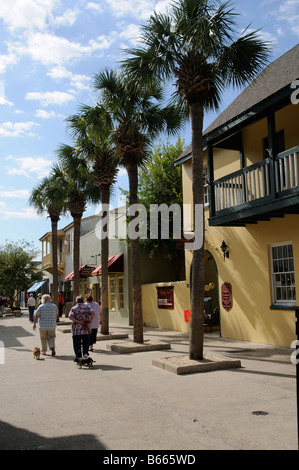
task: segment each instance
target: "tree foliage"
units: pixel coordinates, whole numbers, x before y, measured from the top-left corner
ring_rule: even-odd
[[[247,29],[242,32],[236,20],[237,14],[230,1],[208,0],[175,0],[166,14],[155,12],[142,29],[141,47],[129,50],[130,57],[123,62],[124,71],[132,81],[175,80],[175,92],[172,97],[182,108],[189,111],[192,131],[192,190],[194,210],[204,204],[203,169],[203,127],[204,113],[208,110],[217,110],[225,87],[232,85],[245,86],[267,65],[269,54],[269,43],[265,43],[259,32]],[[205,262],[203,242],[201,248],[193,250],[193,269],[191,299],[191,310],[189,359],[202,359],[203,355]],[[201,228],[204,242],[204,220]]]
[[[18,242],[7,242],[3,245],[0,246],[0,294],[9,298],[12,300],[16,292],[25,291],[32,285],[36,275],[36,268],[32,262],[36,257],[38,253],[32,246],[30,243],[23,240]]]
[[[166,253],[168,258],[174,261],[176,257],[176,240],[173,239],[173,217],[171,211],[169,215],[169,239],[160,239],[155,240],[150,238],[149,233],[150,210],[151,206],[165,204],[169,207],[173,204],[177,204],[182,209],[183,200],[182,189],[182,171],[181,166],[175,166],[174,162],[181,154],[185,148],[184,141],[180,137],[175,144],[161,142],[153,149],[151,157],[146,166],[141,169],[139,175],[139,202],[146,207],[148,216],[147,218],[148,224],[148,238],[141,241],[141,245],[148,251],[150,258],[163,251]],[[159,217],[159,226],[161,225],[161,221]]]

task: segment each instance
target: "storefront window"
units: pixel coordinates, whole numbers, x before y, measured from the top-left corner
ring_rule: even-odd
[[[281,305],[285,304],[288,305],[296,305],[295,277],[294,274],[294,268],[293,247],[291,243],[287,243],[285,244],[275,245],[271,247],[272,267],[272,275],[273,297],[274,304]]]
[[[123,281],[123,277],[118,277],[118,308],[119,310],[123,310],[124,308],[124,290]]]
[[[115,311],[116,309],[116,300],[115,293],[116,295],[115,288],[115,279],[114,277],[110,277],[109,280],[109,308],[111,311]]]

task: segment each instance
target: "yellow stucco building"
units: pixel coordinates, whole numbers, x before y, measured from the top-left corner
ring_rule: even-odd
[[[220,335],[224,337],[289,347],[295,338],[295,319],[296,295],[299,291],[299,88],[299,44],[266,68],[206,130],[204,134],[205,148],[204,152],[205,218],[206,285],[213,287],[205,293],[212,304],[212,312],[219,314]],[[158,285],[143,285],[145,323],[151,325],[188,332],[189,324],[185,322],[184,311],[190,308],[190,272],[192,276],[192,250],[185,250],[186,282],[167,284],[173,287],[173,309],[162,310],[152,303],[150,311],[148,304],[149,298],[155,299]],[[182,166],[184,204],[192,204],[192,149],[188,148],[175,163]],[[194,230],[192,217],[185,213],[184,218],[185,232],[190,233]],[[227,251],[224,257],[223,246]]]

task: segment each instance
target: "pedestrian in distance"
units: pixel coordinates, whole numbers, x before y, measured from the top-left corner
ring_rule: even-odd
[[[64,305],[64,297],[62,293],[60,292],[59,291],[58,298],[58,303],[59,313],[59,317],[62,317]]]
[[[91,331],[91,327],[92,321],[94,317],[94,312],[89,306],[84,304],[84,300],[82,296],[78,296],[76,299],[76,305],[73,307],[71,309],[68,316],[72,322],[72,331],[73,347],[75,355],[75,362],[78,362],[83,359],[87,359],[89,355],[89,344]]]
[[[34,321],[34,312],[36,304],[36,301],[34,297],[33,293],[30,293],[30,295],[27,301],[28,310],[29,314],[29,320],[32,324]]]
[[[93,347],[95,343],[96,345],[97,334],[100,322],[100,316],[102,309],[99,303],[93,300],[93,299],[92,295],[88,294],[85,298],[86,302],[85,305],[88,305],[94,313],[94,317],[91,324],[91,330],[89,346],[89,351],[93,351]]]
[[[36,303],[37,307],[40,305],[41,305],[42,301],[42,294],[40,293],[39,292]]]
[[[37,322],[39,327],[42,350],[42,354],[45,355],[48,348],[48,346],[51,351],[54,357],[56,353],[55,349],[56,327],[56,323],[58,315],[58,310],[56,305],[52,303],[50,295],[46,294],[41,297],[41,305],[37,309],[34,316],[34,323],[33,328],[35,331]]]

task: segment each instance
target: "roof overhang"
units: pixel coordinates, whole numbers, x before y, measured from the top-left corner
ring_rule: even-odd
[[[111,272],[123,272],[123,254],[119,254],[108,258],[108,270]],[[93,276],[101,275],[102,269],[102,265],[100,265],[90,274]]]
[[[84,266],[80,266],[79,269],[80,279],[84,279],[89,277],[91,274],[93,269],[94,268],[87,265],[82,265]],[[71,272],[71,273],[67,275],[64,279],[64,281],[70,281],[74,279],[74,271]]]
[[[45,280],[37,282],[36,282],[26,291],[29,293],[37,292],[47,281]]]
[[[206,150],[208,143],[214,144],[229,137],[230,136],[239,132],[243,128],[266,117],[269,112],[271,111],[275,112],[291,103],[291,95],[294,91],[291,87],[291,83],[282,89],[238,115],[216,128],[209,132],[203,134],[203,150]],[[175,166],[179,166],[192,158],[192,147],[191,145],[175,160]]]

